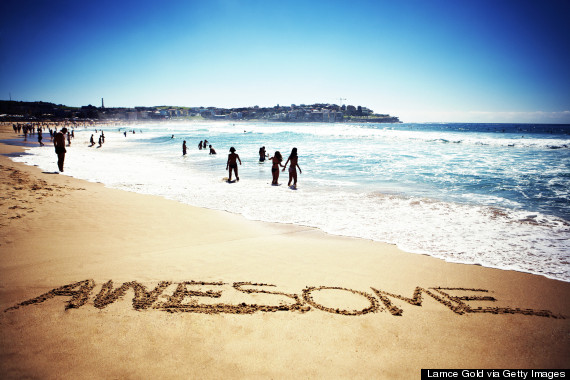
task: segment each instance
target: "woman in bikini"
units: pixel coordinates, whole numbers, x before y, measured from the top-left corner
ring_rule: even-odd
[[[281,164],[282,160],[282,156],[280,152],[276,151],[274,155],[270,160],[272,161],[272,170],[271,168],[273,180],[272,181],[272,185],[278,185],[279,171],[279,166],[284,166]]]
[[[293,148],[289,157],[286,163],[283,167],[284,172],[286,168],[288,163],[290,162],[289,173],[289,179],[288,186],[291,186],[291,181],[294,181],[293,186],[291,187],[296,188],[297,178],[297,173],[296,169],[298,168],[299,169],[299,173],[303,173],[298,163],[297,148]]]

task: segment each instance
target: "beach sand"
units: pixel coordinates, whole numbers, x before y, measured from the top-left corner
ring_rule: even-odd
[[[568,368],[570,355],[570,284],[535,275],[446,262],[428,256],[406,253],[389,244],[329,235],[312,228],[249,221],[238,215],[192,207],[157,197],[120,191],[12,162],[5,154],[19,152],[22,147],[0,144],[0,317],[1,333],[0,372],[3,378],[127,378],[362,378],[403,379],[420,378],[420,368]],[[105,291],[111,279],[115,289],[127,282],[125,295]],[[10,126],[3,126],[0,139],[16,138]],[[53,146],[44,137],[45,150]],[[421,296],[412,299],[417,287]]]

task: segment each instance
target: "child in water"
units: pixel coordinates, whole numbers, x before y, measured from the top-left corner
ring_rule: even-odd
[[[303,173],[298,163],[297,148],[293,148],[289,157],[286,163],[283,167],[284,172],[286,168],[288,163],[290,162],[289,173],[289,179],[288,186],[292,187],[291,186],[291,181],[294,181],[292,188],[296,188],[297,178],[297,173],[296,169],[298,168],[299,169],[299,173]]]
[[[235,153],[235,148],[231,146],[230,150],[230,154],[228,155],[228,159],[227,163],[226,170],[229,170],[229,177],[228,182],[232,182],[232,169],[234,170],[237,182],[238,180],[239,182],[238,169],[236,160],[240,162],[239,163],[241,166],[241,161],[238,154]]]
[[[284,166],[281,164],[282,160],[282,156],[280,152],[276,151],[274,155],[270,160],[271,160],[273,165],[271,170],[272,172],[272,176],[273,180],[272,181],[272,185],[278,185],[279,171],[279,166]]]

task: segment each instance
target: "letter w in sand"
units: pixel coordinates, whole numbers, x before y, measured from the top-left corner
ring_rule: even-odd
[[[145,309],[152,305],[162,293],[166,287],[167,287],[172,283],[163,281],[158,284],[152,292],[148,292],[146,287],[135,281],[127,282],[123,283],[121,286],[114,290],[113,289],[113,281],[111,279],[103,285],[100,291],[95,298],[94,302],[94,306],[100,309],[104,308],[118,299],[123,296],[128,289],[132,288],[134,292],[134,296],[132,302],[134,309],[139,310]]]

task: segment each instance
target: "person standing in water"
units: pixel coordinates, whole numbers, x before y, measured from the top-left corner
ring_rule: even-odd
[[[61,131],[55,134],[53,144],[54,142],[55,151],[58,157],[58,167],[60,172],[64,172],[64,162],[66,150],[65,146],[66,144],[65,139],[65,135],[67,132],[67,128],[63,127]]]
[[[294,181],[292,188],[296,188],[297,178],[297,173],[296,169],[298,168],[299,170],[299,174],[303,172],[298,164],[297,147],[293,148],[289,157],[286,163],[283,167],[284,172],[286,168],[288,163],[290,162],[289,173],[289,179],[288,186],[290,186],[291,188],[291,182]]]
[[[229,175],[228,182],[232,182],[232,169],[234,170],[237,182],[239,180],[237,162],[238,160],[240,165],[241,165],[241,161],[238,154],[235,153],[235,148],[231,146],[230,150],[230,154],[228,155],[228,159],[227,163],[226,170],[229,170]]]
[[[184,139],[182,147],[183,155],[185,156],[187,153],[187,149],[186,142]]]
[[[268,154],[267,156],[265,148],[263,145],[259,150],[259,162],[264,162],[266,157],[268,157]]]
[[[282,160],[282,156],[280,152],[276,151],[273,157],[269,158],[271,159],[273,165],[271,170],[272,174],[272,185],[278,185],[279,171],[279,166],[284,166],[281,164]]]

